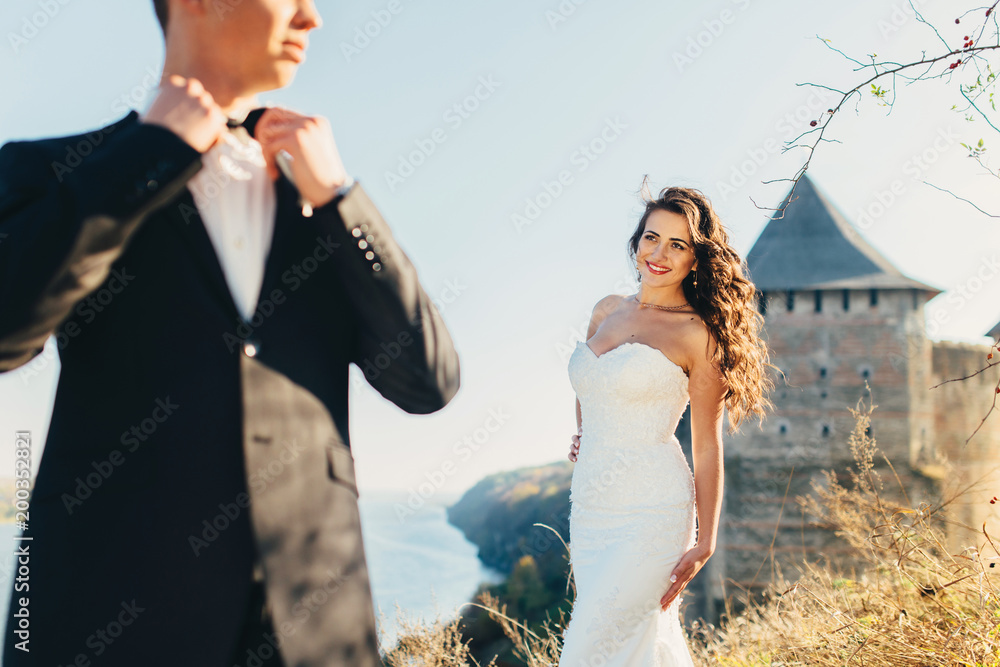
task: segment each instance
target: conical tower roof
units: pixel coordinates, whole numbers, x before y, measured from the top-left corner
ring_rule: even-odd
[[[794,199],[785,208],[783,218],[776,212],[759,236],[746,258],[749,274],[759,291],[772,291],[818,289],[917,289],[929,292],[928,298],[942,291],[905,276],[859,234],[836,207],[818,190],[807,175],[802,175],[794,189]]]

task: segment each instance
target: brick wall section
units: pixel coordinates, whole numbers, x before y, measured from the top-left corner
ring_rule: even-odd
[[[915,388],[927,386],[932,346],[924,334],[923,294],[909,289],[879,290],[876,306],[871,304],[870,290],[851,290],[848,310],[844,310],[842,290],[823,292],[821,312],[816,312],[814,291],[796,291],[793,310],[787,311],[785,293],[768,295],[764,329],[774,364],[786,374],[784,382],[778,377],[772,398],[776,409],[760,429],[754,424],[745,426],[740,434],[727,437],[725,445],[726,494],[718,551],[711,561],[713,582],[706,584],[706,594],[718,601],[735,590],[730,582],[724,592],[722,580],[757,586],[768,583],[772,567],[779,567],[788,575],[794,575],[798,561],[826,557],[845,564],[846,551],[831,532],[813,525],[813,517],[805,516],[795,497],[811,494],[814,483],[823,483],[823,470],[843,471],[853,463],[847,440],[855,422],[849,411],[861,399],[869,400],[866,381],[876,407],[871,427],[880,449],[892,462],[912,500],[934,499],[934,482],[910,465],[922,433],[933,431],[934,411],[930,398]],[[883,466],[886,487],[896,486],[892,472]]]
[[[1000,494],[1000,414],[994,411],[971,440],[965,444],[992,406],[999,369],[993,368],[966,380],[944,384],[926,392],[935,407],[934,436],[927,446],[927,459],[936,457],[946,463],[939,469],[945,498],[962,489],[972,487],[967,497],[951,504],[949,516],[955,523],[949,527],[949,547],[953,554],[972,544],[982,548],[986,541],[981,531],[985,522],[987,531],[1000,543],[1000,503],[991,506],[989,499]],[[942,342],[933,344],[931,385],[971,375],[984,368],[989,347],[958,343]]]

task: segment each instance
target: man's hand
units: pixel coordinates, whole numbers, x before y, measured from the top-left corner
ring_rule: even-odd
[[[291,168],[294,182],[300,194],[315,206],[319,207],[331,201],[348,177],[336,146],[329,122],[321,116],[305,116],[283,108],[268,108],[261,117],[255,129],[255,137],[262,147],[269,174],[273,180],[278,178],[276,155],[283,150],[291,155]]]
[[[687,551],[681,558],[673,570],[670,579],[672,583],[660,601],[661,609],[665,610],[682,591],[695,575],[704,565],[713,553],[713,549],[697,543],[693,548]]]
[[[210,93],[206,91],[199,80],[171,74],[168,80],[160,85],[160,91],[141,122],[160,125],[172,131],[202,154],[212,147],[226,129],[226,117]]]

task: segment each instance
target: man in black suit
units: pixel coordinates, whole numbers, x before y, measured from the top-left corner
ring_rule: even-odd
[[[348,369],[355,362],[378,392],[409,413],[426,414],[443,408],[459,389],[459,362],[447,330],[379,212],[343,167],[327,121],[282,109],[263,112],[252,140],[243,128],[227,129],[227,118],[249,119],[255,93],[287,85],[305,54],[307,34],[321,23],[312,0],[172,0],[155,3],[166,33],[166,59],[159,94],[142,118],[136,111],[97,131],[76,136],[6,143],[0,153],[0,312],[0,372],[18,368],[38,354],[51,334],[58,340],[62,365],[50,429],[32,495],[22,563],[28,573],[12,593],[3,665],[282,666],[378,665],[375,621],[361,535],[348,426]]]

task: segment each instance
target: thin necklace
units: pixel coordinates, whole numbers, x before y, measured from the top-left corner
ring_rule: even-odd
[[[649,303],[644,303],[638,300],[638,295],[634,295],[634,300],[641,306],[639,307],[646,306],[657,308],[662,310],[671,311],[675,311],[680,310],[690,305],[686,302],[683,304],[676,306],[663,306],[655,304]]]

